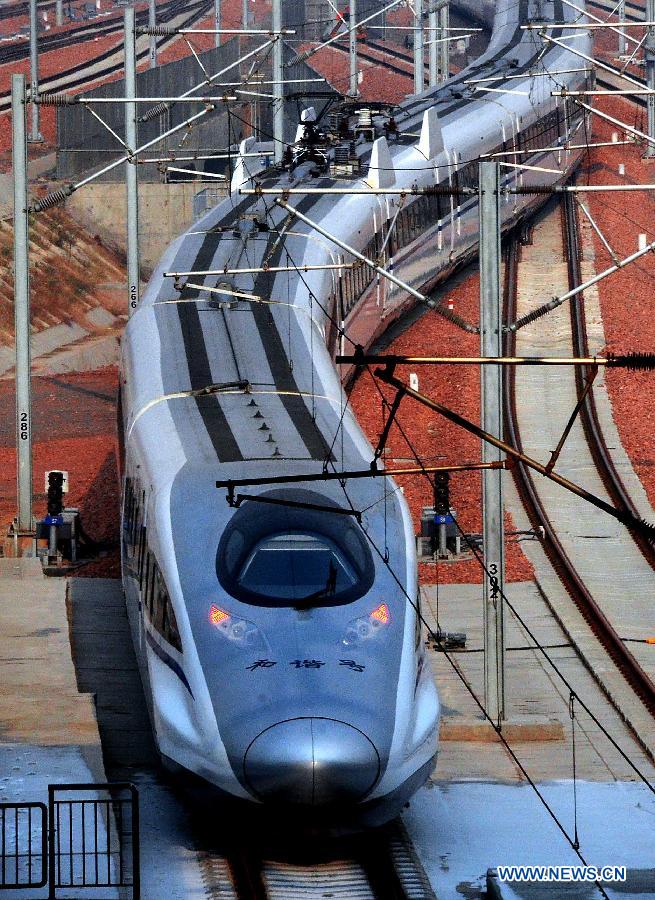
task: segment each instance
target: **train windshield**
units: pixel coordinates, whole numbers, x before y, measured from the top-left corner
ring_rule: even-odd
[[[304,602],[334,598],[355,587],[359,579],[354,569],[331,541],[325,538],[310,534],[277,534],[261,540],[246,559],[238,578],[239,586],[246,591],[266,598]]]
[[[313,605],[339,605],[353,602],[370,591],[375,575],[375,565],[360,525],[323,495],[304,489],[287,489],[268,492],[261,496],[278,501],[287,500],[294,504],[289,506],[279,503],[263,510],[261,504],[248,500],[236,511],[219,539],[216,558],[216,573],[220,584],[233,597],[247,604],[273,607]]]

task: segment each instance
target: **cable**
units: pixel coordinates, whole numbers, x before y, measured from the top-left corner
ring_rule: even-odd
[[[394,580],[414,610],[421,623],[427,628],[428,632],[441,647],[444,655],[479,709],[490,724],[514,762],[536,794],[561,833],[584,865],[588,864],[579,849],[579,843],[576,833],[572,839],[551,807],[502,733],[501,727],[493,721],[485,707],[449,653],[441,643],[441,637],[435,634],[423,616],[419,605],[411,599],[403,584],[397,576],[389,562],[363,526],[362,530],[370,545],[386,567]],[[596,881],[596,886],[606,900],[610,899],[600,883]],[[351,509],[355,509],[342,483],[342,490]]]
[[[650,787],[650,785],[643,775],[639,772],[631,761],[620,749],[613,741],[609,733],[605,731],[597,720],[593,716],[588,709],[589,708],[583,706],[585,709],[608,739],[614,743],[615,747],[621,754],[625,760],[625,761],[629,763],[646,784]],[[518,619],[529,635],[535,642],[537,648],[540,649],[540,645],[530,630],[520,617],[515,609],[506,596],[501,591],[501,596],[517,619]],[[566,681],[551,659],[546,653],[545,655],[548,661],[553,668],[567,685],[572,692],[571,686]],[[345,412],[347,405],[343,409],[341,418],[335,434],[335,440],[341,429]],[[309,293],[311,293],[307,284],[292,258],[290,257],[292,260],[292,264],[298,273]],[[340,334],[351,340],[345,332],[346,331],[339,326],[337,326]],[[275,224],[273,223],[274,229],[277,233],[279,237],[283,236]],[[404,433],[403,434],[411,450],[416,453]],[[484,564],[474,551],[474,554],[484,569]],[[271,219],[269,208],[264,203],[267,214]],[[418,464],[422,465],[421,461],[416,454],[415,454]],[[431,484],[433,483],[426,472],[426,476]],[[334,324],[334,319],[328,315],[328,317]],[[374,378],[374,380],[379,390],[379,386],[377,382]],[[400,428],[400,424],[397,421],[397,423]],[[459,523],[457,523],[457,527],[459,528]],[[324,312],[326,312],[324,308],[322,307]],[[489,573],[486,574],[489,578]],[[332,446],[334,446],[334,440]]]
[[[581,706],[625,761],[649,789],[655,795],[655,788],[632,761],[580,697],[566,677],[560,670],[541,644],[502,589],[499,589],[500,596],[528,636],[535,644],[535,649],[540,651],[545,659],[570,693],[573,693]],[[454,523],[460,534],[476,559],[486,577],[492,578],[478,549],[471,543],[455,517]],[[424,470],[423,463],[409,438],[403,428],[397,414],[394,421],[414,458],[418,466]],[[422,471],[433,491],[435,483],[429,473]],[[373,379],[374,374],[368,370]]]

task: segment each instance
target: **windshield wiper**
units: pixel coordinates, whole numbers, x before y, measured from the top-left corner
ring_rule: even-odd
[[[324,587],[304,597],[297,598],[294,604],[294,608],[306,607],[313,604],[314,601],[334,598],[336,591],[336,587],[337,571],[336,567],[332,561],[330,561],[326,583]]]

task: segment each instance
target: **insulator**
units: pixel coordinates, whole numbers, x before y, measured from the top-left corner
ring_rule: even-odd
[[[63,107],[73,105],[79,103],[79,98],[76,96],[59,93],[39,94],[39,104],[44,106]]]
[[[165,102],[161,102],[145,112],[142,116],[138,117],[138,121],[143,123],[162,116],[170,109],[170,104]]]
[[[469,333],[479,334],[479,328],[476,326],[469,323],[453,311],[436,304],[434,305],[430,304],[435,311],[441,316],[459,328]]]
[[[551,301],[539,307],[509,326],[509,331],[516,331],[544,316],[559,305],[559,298],[553,298]]]
[[[516,186],[509,191],[519,195],[550,195],[550,194],[562,192],[563,188],[562,186],[554,185],[556,186],[530,184],[530,186]]]
[[[635,519],[631,522],[626,522],[626,524],[638,533],[643,535],[651,541],[655,541],[655,525],[652,524],[643,519]]]
[[[345,165],[349,162],[351,155],[351,142],[345,142],[337,145],[334,150],[334,161],[335,165]]]
[[[41,212],[53,207],[65,201],[73,193],[75,189],[73,185],[67,185],[65,188],[57,190],[37,200],[30,206],[29,211],[35,213]]]
[[[154,36],[170,36],[178,33],[178,29],[159,25],[160,26],[148,27],[141,27],[136,29],[137,34],[146,34]]]
[[[288,68],[301,62],[302,62],[311,56],[314,51],[312,49],[308,49],[297,55],[285,64],[285,68]]]
[[[655,368],[655,354],[642,352],[633,352],[626,354],[619,354],[607,353],[607,363],[608,367],[620,367],[632,370],[649,370]]]
[[[467,195],[476,193],[475,189],[459,189],[459,190],[448,187],[437,185],[416,188],[417,193],[436,196],[448,196]],[[410,194],[412,191],[408,191]]]
[[[357,123],[359,127],[370,127],[372,124],[372,114],[370,108],[361,108],[358,112],[358,123]]]

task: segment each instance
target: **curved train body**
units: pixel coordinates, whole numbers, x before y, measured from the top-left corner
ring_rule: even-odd
[[[242,158],[236,168],[233,193],[169,247],[125,331],[121,383],[124,496],[122,529],[123,583],[158,746],[162,755],[242,800],[374,823],[391,818],[429,775],[437,752],[439,704],[417,621],[418,588],[413,524],[403,497],[389,478],[251,486],[237,508],[229,505],[215,481],[366,469],[374,453],[347,404],[333,359],[340,346],[369,345],[412,300],[407,293],[351,259],[347,251],[274,203],[274,196],[239,195],[239,186],[321,188],[321,192],[289,197],[289,202],[324,230],[424,292],[477,249],[477,198],[323,194],[328,187],[475,185],[480,154],[503,153],[502,161],[526,163],[536,168],[504,167],[504,184],[563,181],[578,159],[564,144],[583,144],[584,118],[550,91],[585,84],[584,64],[565,49],[543,43],[519,25],[539,17],[556,22],[571,16],[562,3],[503,0],[497,6],[491,43],[482,58],[444,86],[410,98],[393,112],[397,129],[381,115],[359,131],[363,117],[346,109],[325,149],[331,173],[299,155],[291,173]],[[508,194],[502,201],[504,226],[524,215],[536,197]],[[577,32],[575,45],[586,50],[586,36]],[[166,272],[216,273],[181,275],[176,282]]]

